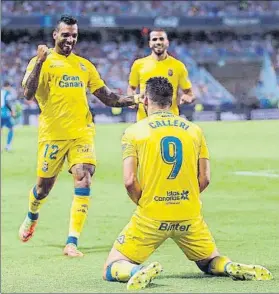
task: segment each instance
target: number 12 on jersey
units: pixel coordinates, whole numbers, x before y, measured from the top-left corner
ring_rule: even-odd
[[[172,136],[167,136],[163,138],[162,138],[160,146],[161,150],[161,153],[163,161],[167,164],[173,165],[172,169],[167,179],[175,179],[177,176],[181,168],[183,158],[182,145],[181,141],[176,137]]]

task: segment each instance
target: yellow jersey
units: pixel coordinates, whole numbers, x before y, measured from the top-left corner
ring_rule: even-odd
[[[72,53],[68,57],[61,55],[50,49],[50,53],[42,66],[37,90],[35,96],[41,112],[39,118],[39,142],[50,140],[67,140],[82,137],[89,131],[89,129],[93,130],[92,118],[87,101],[86,91],[87,87],[92,93],[96,90],[104,86],[104,82],[101,78],[94,65],[89,61]],[[29,76],[35,65],[37,57],[33,57],[29,63],[23,80],[22,85],[24,87]]]
[[[123,159],[132,156],[137,157],[139,182],[142,190],[142,195],[139,201],[137,209],[137,213],[152,219],[163,221],[173,221],[188,220],[200,217],[201,213],[201,205],[198,178],[198,158],[209,158],[209,154],[205,139],[202,130],[197,125],[171,113],[159,111],[127,128],[123,136],[122,141]]]
[[[179,115],[179,111],[177,103],[177,96],[179,87],[183,90],[191,88],[192,86],[188,76],[188,72],[184,64],[180,61],[171,56],[168,55],[166,59],[159,61],[155,59],[152,55],[136,60],[133,64],[131,70],[129,78],[129,85],[136,88],[139,86],[141,94],[145,91],[146,83],[148,79],[153,77],[160,76],[167,78],[173,87],[173,94],[172,104],[170,109],[173,114]],[[138,109],[137,116],[137,121],[147,117],[147,114],[142,104],[140,104]]]

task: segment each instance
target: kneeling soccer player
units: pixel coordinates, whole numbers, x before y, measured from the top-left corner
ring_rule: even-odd
[[[108,281],[128,282],[127,289],[134,290],[144,288],[163,270],[160,263],[154,262],[147,266],[141,265],[167,238],[172,238],[190,260],[194,261],[201,270],[208,274],[230,276],[234,279],[245,280],[272,280],[272,274],[265,268],[259,265],[249,265],[232,262],[228,257],[220,255],[217,249],[213,238],[201,214],[201,203],[199,195],[208,185],[210,180],[209,155],[205,139],[201,130],[197,125],[169,112],[173,91],[172,86],[166,78],[160,77],[154,77],[147,81],[144,103],[148,112],[148,117],[127,128],[122,140],[124,177],[125,186],[131,199],[137,204],[137,208],[129,223],[123,230],[115,242],[104,266],[103,278]]]

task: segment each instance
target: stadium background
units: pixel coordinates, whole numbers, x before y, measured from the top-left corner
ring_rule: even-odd
[[[147,292],[229,293],[277,293],[279,288],[278,253],[278,218],[279,136],[278,83],[279,61],[279,1],[8,1],[2,1],[1,82],[8,80],[13,84],[14,102],[19,110],[23,108],[23,115],[18,120],[12,153],[3,152],[1,156],[1,269],[1,293],[53,293],[125,292],[125,285],[102,282],[101,275],[103,262],[117,234],[130,218],[134,206],[128,198],[122,184],[120,139],[124,129],[135,119],[135,111],[125,108],[120,115],[114,115],[111,110],[89,94],[90,102],[97,126],[96,146],[98,165],[92,188],[93,194],[92,204],[81,240],[81,250],[86,254],[83,260],[67,260],[61,254],[66,237],[72,191],[72,183],[65,167],[40,215],[40,223],[34,239],[26,244],[21,244],[17,237],[17,232],[26,212],[28,193],[36,178],[37,126],[38,109],[36,104],[19,99],[22,95],[20,84],[29,59],[35,55],[38,43],[52,46],[52,30],[59,16],[66,13],[75,15],[79,21],[80,34],[76,52],[92,61],[97,67],[106,83],[112,88],[125,94],[130,66],[135,58],[149,54],[148,43],[148,31],[154,27],[163,27],[168,33],[171,44],[169,52],[183,61],[189,70],[197,102],[192,105],[184,105],[181,109],[182,114],[196,121],[204,129],[211,153],[212,183],[202,196],[205,217],[214,235],[221,252],[238,261],[266,265],[274,275],[274,281],[263,283],[245,283],[204,276],[193,263],[188,262],[172,242],[166,242],[150,259],[162,262],[165,272]],[[206,122],[211,120],[226,120],[226,122]]]
[[[250,111],[260,109],[278,109],[279,93],[278,85],[279,59],[279,1],[79,1],[2,1],[2,82],[9,79],[13,83],[16,98],[23,96],[20,84],[26,66],[31,57],[36,55],[37,44],[45,43],[50,47],[54,46],[51,31],[60,15],[64,13],[74,14],[79,19],[80,36],[76,48],[76,52],[92,61],[97,67],[102,77],[110,87],[122,92],[126,91],[130,66],[135,59],[149,54],[148,41],[148,31],[154,27],[161,27],[167,30],[171,43],[169,51],[172,55],[182,60],[187,66],[197,99],[196,103],[201,104],[206,112],[194,113],[194,105],[181,107],[181,112],[190,119],[201,120],[229,119],[233,120],[266,117],[279,117],[278,111]],[[91,105],[95,110],[97,122],[126,121],[134,121],[134,112],[126,109],[119,117],[108,117],[112,112],[96,99],[90,96]],[[36,116],[29,117],[29,113],[36,113],[37,106],[33,103],[24,103],[25,112],[24,123],[36,123]]]

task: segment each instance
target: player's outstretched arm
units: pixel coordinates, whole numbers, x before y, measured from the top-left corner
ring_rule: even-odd
[[[40,45],[38,46],[37,55],[37,59],[33,69],[28,78],[24,87],[24,97],[28,100],[30,100],[34,98],[36,91],[38,87],[40,75],[42,67],[43,64],[47,57],[48,51],[48,47],[44,45]]]
[[[198,180],[200,189],[200,193],[206,189],[210,182],[210,164],[208,159],[204,158],[200,158],[198,161]]]
[[[103,86],[95,91],[93,94],[106,105],[112,107],[125,107],[137,104],[141,101],[140,100],[141,95],[139,94],[124,96],[126,95],[120,95],[110,90],[107,86]]]
[[[127,95],[135,95],[136,93],[137,87],[136,87],[129,85],[128,84],[127,91]],[[137,105],[133,105],[128,108],[135,109],[139,106]]]
[[[124,184],[128,194],[131,199],[134,203],[138,205],[138,202],[141,196],[142,192],[137,177],[137,158],[133,156],[132,156],[125,158],[123,162],[123,166]]]
[[[193,92],[192,88],[188,88],[190,89],[185,89],[183,90],[183,94],[180,99],[179,104],[189,104],[193,102],[196,98]]]

